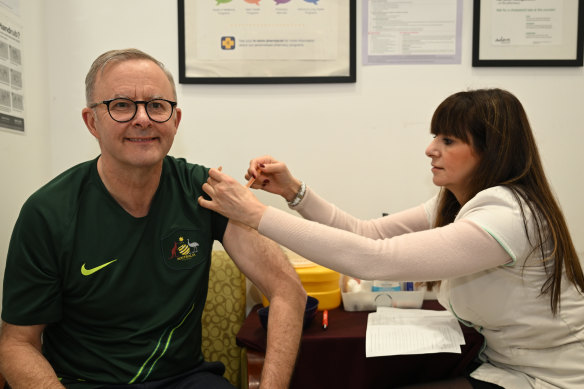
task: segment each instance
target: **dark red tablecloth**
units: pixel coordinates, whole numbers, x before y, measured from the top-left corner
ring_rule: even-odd
[[[466,370],[478,354],[483,344],[483,337],[473,329],[462,326],[463,333],[466,341],[461,354],[447,353],[390,356],[365,358],[365,340],[368,312],[348,312],[341,308],[329,310],[329,325],[327,330],[322,330],[322,312],[317,312],[316,318],[303,333],[298,359],[290,388],[296,389],[325,388],[392,388],[407,384],[432,381],[458,376]],[[261,327],[257,313],[258,305],[250,313],[237,335],[237,345],[259,351],[265,352],[266,342],[266,331]],[[426,300],[422,308],[439,310],[443,309],[436,300]]]

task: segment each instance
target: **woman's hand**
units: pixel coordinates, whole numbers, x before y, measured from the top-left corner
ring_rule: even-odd
[[[292,176],[285,163],[277,161],[272,157],[267,155],[251,160],[246,176],[246,180],[255,177],[255,180],[251,187],[255,189],[262,189],[268,192],[280,195],[289,202],[293,200],[300,189],[301,185],[301,181]]]
[[[202,188],[212,199],[207,201],[202,195],[198,199],[198,203],[204,207],[219,213],[232,220],[240,222],[253,228],[257,229],[262,216],[266,208],[251,192],[249,189],[239,183],[231,177],[217,169],[209,169],[209,178]]]

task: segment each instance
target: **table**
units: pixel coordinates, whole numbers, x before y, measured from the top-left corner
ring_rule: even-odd
[[[483,344],[483,336],[473,329],[461,325],[466,344],[461,347],[462,354],[446,353],[389,356],[369,358],[365,358],[365,340],[368,312],[348,312],[341,307],[329,311],[329,325],[327,330],[322,329],[322,311],[317,312],[315,319],[303,332],[298,358],[290,385],[290,389],[333,388],[393,388],[408,384],[440,380],[461,375],[475,359]],[[241,347],[245,347],[250,351],[251,361],[262,363],[266,345],[266,332],[260,324],[257,311],[262,305],[257,305],[251,311],[237,335],[236,342]],[[436,300],[426,300],[421,308],[439,310],[443,309]]]

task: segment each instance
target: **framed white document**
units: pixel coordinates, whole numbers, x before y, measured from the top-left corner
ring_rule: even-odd
[[[473,67],[486,66],[583,66],[583,38],[584,32],[582,24],[584,0],[537,0],[521,1],[499,0],[474,0],[473,43]]]

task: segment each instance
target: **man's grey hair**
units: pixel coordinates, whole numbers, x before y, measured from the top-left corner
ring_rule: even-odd
[[[129,60],[138,59],[150,60],[159,66],[163,71],[167,77],[172,87],[175,100],[177,98],[176,89],[173,76],[165,67],[164,64],[145,52],[132,48],[127,49],[113,50],[104,53],[95,60],[87,73],[85,81],[86,93],[86,103],[89,107],[93,102],[93,94],[98,73],[102,72],[109,63],[117,62],[121,62]]]

